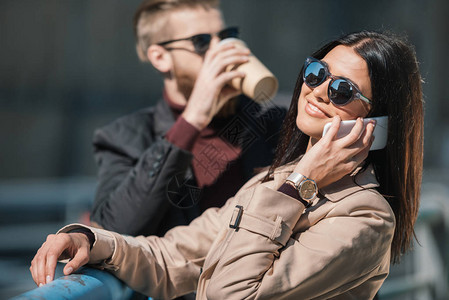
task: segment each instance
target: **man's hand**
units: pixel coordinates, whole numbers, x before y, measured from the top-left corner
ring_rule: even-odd
[[[184,111],[183,116],[188,122],[200,130],[206,127],[227,101],[241,93],[241,92],[227,85],[231,80],[238,77],[243,78],[246,74],[234,70],[226,71],[226,68],[230,65],[236,65],[248,62],[250,52],[248,48],[238,47],[231,43],[213,45],[205,55],[204,62]]]
[[[31,263],[30,271],[35,282],[39,287],[50,282],[54,279],[55,270],[58,260],[63,259],[72,259],[66,265],[63,270],[64,274],[67,275],[71,274],[72,272],[85,264],[89,261],[90,249],[90,244],[86,235],[82,233],[61,233],[48,235],[46,242],[39,249]]]
[[[362,118],[357,119],[356,124],[348,135],[339,139],[335,139],[340,125],[340,117],[336,116],[333,120],[329,131],[314,145],[307,151],[296,167],[294,171],[299,173],[316,181],[318,187],[321,188],[340,179],[353,171],[367,158],[371,144],[374,140],[373,133],[375,124],[371,122],[367,124],[365,131]]]

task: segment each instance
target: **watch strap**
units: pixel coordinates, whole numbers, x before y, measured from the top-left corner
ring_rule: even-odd
[[[301,174],[296,172],[292,172],[287,178],[285,183],[292,185],[298,192],[299,195],[302,200],[308,204],[310,204],[316,196],[317,192],[317,187],[315,181]],[[301,190],[302,184],[307,181],[308,183],[308,181],[313,182],[315,188],[315,192],[313,197],[307,199],[302,195],[301,194]]]
[[[295,188],[298,189],[300,184],[302,180],[306,179],[306,177],[305,176],[301,174],[296,172],[293,172],[287,177],[286,182],[288,182],[292,183]]]

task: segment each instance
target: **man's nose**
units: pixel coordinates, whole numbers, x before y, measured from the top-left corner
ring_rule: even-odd
[[[212,35],[212,37],[210,45],[212,47],[216,45],[220,42],[220,38],[218,36],[214,35]]]

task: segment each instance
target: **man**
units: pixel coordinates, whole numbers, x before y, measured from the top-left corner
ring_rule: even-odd
[[[275,107],[264,109],[254,102],[242,96],[236,98],[240,92],[227,85],[234,78],[242,78],[246,75],[237,71],[226,71],[226,67],[247,62],[250,51],[245,48],[237,48],[231,43],[219,45],[220,39],[238,36],[238,28],[225,28],[217,0],[149,0],[142,3],[135,14],[134,24],[139,58],[152,64],[163,78],[163,99],[154,106],[121,118],[95,132],[94,138],[95,154],[99,169],[99,184],[91,218],[93,224],[111,230],[130,235],[161,235],[174,226],[187,224],[208,207],[221,206],[254,174],[254,168],[270,165],[277,140],[277,136],[285,111]]]

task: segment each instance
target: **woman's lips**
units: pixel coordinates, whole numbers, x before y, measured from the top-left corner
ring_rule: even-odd
[[[330,116],[321,110],[316,106],[309,102],[307,102],[305,108],[306,113],[313,117],[320,118],[330,118]]]

